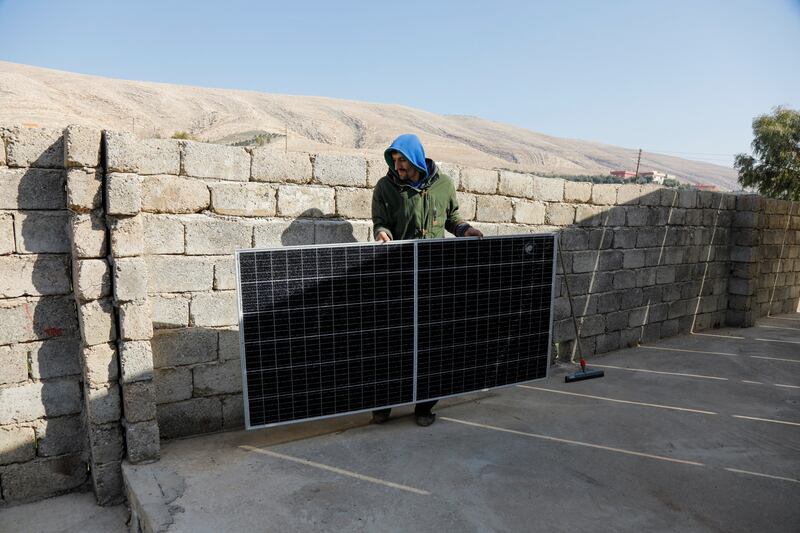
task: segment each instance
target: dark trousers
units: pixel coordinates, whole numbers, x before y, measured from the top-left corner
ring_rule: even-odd
[[[428,414],[435,405],[438,400],[431,400],[433,401],[421,402],[415,404],[415,415]],[[387,416],[391,413],[391,408],[386,408],[373,411],[374,413],[383,415]]]

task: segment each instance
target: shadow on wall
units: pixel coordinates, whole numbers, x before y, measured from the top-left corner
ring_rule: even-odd
[[[286,246],[357,242],[353,225],[347,220],[324,218],[323,212],[317,208],[311,208],[306,210],[290,223],[288,227],[281,233],[281,245]]]
[[[20,357],[28,361],[26,381],[10,385],[29,390],[11,400],[12,432],[19,432],[25,444],[10,454],[14,463],[3,467],[3,497],[10,503],[31,501],[76,489],[88,482],[86,457],[87,441],[81,385],[81,343],[75,304],[72,294],[70,271],[70,243],[67,233],[68,214],[64,189],[65,173],[64,169],[28,168],[21,174],[14,206],[15,238],[11,241],[16,250],[8,257],[12,269],[2,275],[9,279],[7,296],[14,298],[9,320],[2,326],[5,331],[0,345],[9,343],[16,363]],[[54,166],[52,153],[57,151],[54,144],[31,166]],[[10,421],[0,420],[1,425]]]

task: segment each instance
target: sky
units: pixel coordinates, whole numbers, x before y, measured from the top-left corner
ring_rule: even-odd
[[[399,104],[441,114],[472,115],[555,136],[589,140],[731,166],[733,154],[750,150],[752,118],[782,104],[800,110],[800,0],[590,1],[401,1],[188,1],[0,0],[0,60],[115,78]]]

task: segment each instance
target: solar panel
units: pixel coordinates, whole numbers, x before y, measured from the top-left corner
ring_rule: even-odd
[[[240,250],[236,252],[246,424],[249,429],[297,421],[396,406],[546,377],[549,356],[555,247],[553,235],[529,235],[499,238],[396,241],[386,244],[344,244],[289,247],[264,250]]]

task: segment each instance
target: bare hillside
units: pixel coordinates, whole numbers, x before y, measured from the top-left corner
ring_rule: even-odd
[[[0,61],[0,125],[27,125],[45,127],[59,127],[74,123],[110,129],[133,131],[141,137],[168,137],[179,131],[208,142],[245,143],[259,136],[283,143],[288,132],[288,150],[349,152],[367,154],[378,154],[399,133],[413,132],[420,136],[430,157],[471,166],[512,169],[542,174],[600,174],[616,168],[634,169],[637,150],[578,140],[553,137],[511,126],[474,117],[439,115],[403,106],[370,103],[317,97],[293,96],[121,80],[83,75]],[[736,172],[730,168],[658,154],[644,154],[641,169],[670,172],[690,182],[714,184],[723,189],[736,189]]]

